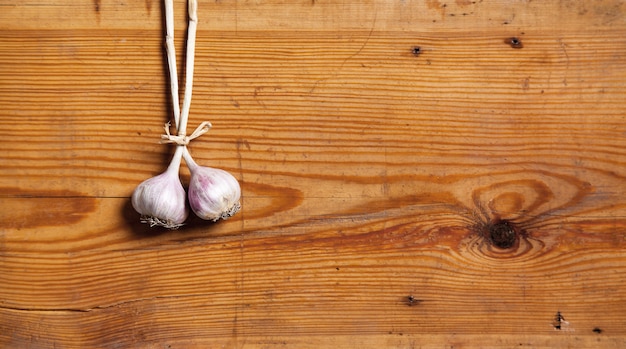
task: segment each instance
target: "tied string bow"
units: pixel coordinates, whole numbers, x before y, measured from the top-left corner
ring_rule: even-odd
[[[209,131],[212,125],[209,121],[204,121],[193,131],[191,135],[170,135],[170,129],[171,123],[169,122],[165,124],[164,129],[166,134],[161,135],[161,139],[160,143],[173,143],[177,145],[185,146],[189,144],[191,140],[199,137],[205,133]]]

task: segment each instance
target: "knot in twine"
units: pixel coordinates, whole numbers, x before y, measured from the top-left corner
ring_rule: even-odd
[[[165,124],[164,129],[166,134],[161,136],[161,140],[160,143],[173,143],[178,145],[185,146],[189,144],[191,140],[199,137],[205,133],[209,131],[212,125],[209,121],[204,121],[193,131],[191,135],[187,136],[183,134],[184,135],[170,135],[170,129],[171,123],[169,122]]]

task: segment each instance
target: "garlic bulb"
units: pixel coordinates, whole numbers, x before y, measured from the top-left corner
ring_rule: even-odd
[[[165,172],[159,175],[146,180],[140,184],[133,192],[131,200],[133,208],[141,215],[141,223],[148,223],[151,227],[160,226],[171,229],[176,229],[182,226],[188,215],[188,210],[186,206],[186,194],[179,178],[179,170],[184,147],[179,146],[176,149],[173,159]]]
[[[192,158],[185,147],[184,156],[185,160],[191,172],[191,176],[188,193],[189,202],[193,212],[202,219],[216,221],[220,219],[227,219],[237,213],[240,208],[240,201],[241,191],[239,183],[231,174],[224,170],[202,166],[199,166]]]

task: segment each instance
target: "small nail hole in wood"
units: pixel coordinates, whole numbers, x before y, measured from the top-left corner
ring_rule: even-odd
[[[521,40],[517,37],[511,37],[507,39],[506,38],[505,43],[509,44],[512,48],[518,49],[523,48],[523,44]]]
[[[413,306],[417,305],[423,301],[421,300],[416,298],[412,295],[410,295],[406,297],[406,304],[409,306]]]

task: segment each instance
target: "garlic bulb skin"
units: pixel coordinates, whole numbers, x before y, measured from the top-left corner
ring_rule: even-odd
[[[237,213],[240,209],[240,201],[241,191],[239,183],[229,172],[219,169],[197,165],[187,150],[183,155],[191,173],[191,177],[188,192],[189,203],[194,213],[202,219],[216,221],[220,219],[227,219]]]
[[[188,195],[190,205],[194,213],[202,219],[216,221],[220,219],[227,219],[237,213],[240,208],[240,201],[241,190],[238,182],[229,172],[219,169],[201,166],[192,172]]]
[[[131,202],[133,207],[141,216],[141,223],[148,223],[151,227],[158,226],[162,226],[169,229],[177,229],[182,226],[187,217],[189,212],[186,203],[186,193],[180,181],[178,173],[184,147],[177,147],[175,154],[168,168],[164,173],[148,179],[137,186],[132,195]]]

